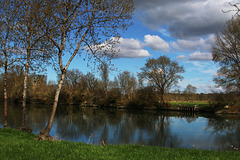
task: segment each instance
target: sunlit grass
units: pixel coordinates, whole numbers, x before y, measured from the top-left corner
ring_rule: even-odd
[[[69,142],[65,141],[37,141],[37,135],[32,134],[16,130],[10,129],[0,129],[0,155],[1,159],[25,159],[23,160],[42,159],[46,160],[51,159],[78,159],[78,160],[82,159],[97,160],[95,159],[110,160],[129,160],[162,159],[175,159],[179,160],[184,159],[229,159],[239,159],[240,155],[240,152],[232,151],[211,151],[191,149],[179,149],[163,148],[155,146],[126,145],[110,145],[102,146],[90,145],[82,143]]]
[[[209,105],[210,104],[206,101],[171,101],[170,104],[174,107],[183,106],[190,107],[194,107],[196,104],[199,108],[204,107],[208,107]]]

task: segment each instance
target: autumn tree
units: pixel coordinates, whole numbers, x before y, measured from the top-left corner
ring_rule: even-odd
[[[218,64],[220,68],[219,69],[217,73],[217,77],[214,80],[218,86],[221,86],[229,92],[232,91],[240,92],[240,17],[238,16],[226,22],[226,26],[224,29],[220,34],[216,34],[215,37],[215,42],[212,47],[212,51],[213,61]]]
[[[145,63],[145,67],[141,68],[141,73],[140,71],[139,76],[143,79],[148,80],[149,84],[150,83],[157,88],[160,93],[160,100],[163,106],[165,105],[164,96],[170,89],[172,86],[177,84],[179,80],[183,79],[183,78],[180,74],[184,72],[184,70],[183,66],[181,66],[175,61],[169,60],[171,59],[165,56],[160,56],[160,57],[156,59],[152,58],[148,59],[146,65]]]
[[[47,77],[46,75],[42,75],[34,73],[32,74],[30,74],[28,80],[29,78],[28,89],[28,97],[29,101],[37,103],[46,103],[49,95],[48,91],[50,87],[50,85],[48,88],[47,81]]]
[[[84,77],[83,73],[81,72],[77,69],[71,69],[73,70],[68,70],[66,73],[66,77],[65,77],[63,85],[65,87],[63,88],[64,92],[62,95],[66,97],[63,99],[66,99],[68,104],[73,104],[77,102],[77,100],[80,100],[81,95],[81,91],[82,91],[80,87],[81,84],[80,83],[81,81]],[[60,79],[60,74],[59,77]]]
[[[85,56],[93,58],[94,62],[99,61],[103,61],[104,57],[110,56],[105,51],[109,49],[110,44],[115,43],[118,38],[111,38],[114,37],[118,37],[121,30],[125,30],[131,24],[131,20],[134,8],[132,0],[118,0],[114,1],[104,0],[73,0],[65,1],[61,0],[59,1],[50,1],[48,5],[52,6],[47,14],[48,18],[46,19],[47,25],[42,31],[47,33],[50,41],[54,44],[56,51],[58,55],[58,64],[61,75],[56,91],[51,115],[49,119],[48,124],[45,129],[40,133],[44,137],[49,136],[49,133],[52,127],[53,119],[57,108],[58,100],[62,85],[68,68],[70,64],[76,55],[81,55],[85,52],[89,52]]]
[[[21,99],[21,95],[23,82],[24,76],[23,67],[19,65],[12,65],[8,67],[8,73],[7,80],[8,84],[12,84],[7,86],[7,91],[8,101],[10,101],[19,102]],[[1,76],[2,81],[0,83],[3,84],[4,74],[6,73],[2,73]],[[3,87],[2,85],[1,87]]]

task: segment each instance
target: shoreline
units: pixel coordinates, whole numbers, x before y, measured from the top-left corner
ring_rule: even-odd
[[[130,106],[118,105],[120,106],[113,105],[107,106],[89,105],[70,104],[58,104],[58,106],[74,106],[84,108],[100,108],[124,110],[133,110],[154,111],[170,111],[188,113],[207,113],[223,115],[225,114],[232,115],[240,115],[240,111],[233,111],[229,108],[227,108],[221,107],[224,109],[219,109],[211,107],[208,105],[200,107],[198,107],[196,111],[193,109],[191,110],[181,109],[181,107],[184,108],[193,108],[199,105],[198,104],[197,102],[195,105],[185,105],[181,103],[177,105],[172,105],[170,102],[170,106],[162,108],[152,107],[148,107]],[[30,105],[37,105],[35,104],[44,105],[51,105],[53,104],[49,104],[34,102],[28,103]],[[12,103],[14,104],[21,105],[20,103]]]
[[[95,145],[87,144],[79,142],[71,142],[62,140],[50,141],[49,140],[41,141],[37,140],[38,135],[29,133],[21,131],[9,128],[5,129],[0,129],[0,157],[4,159],[46,159],[44,160],[53,159],[117,159],[121,160],[131,159],[135,160],[154,159],[195,159],[239,159],[240,153],[237,149],[232,148],[231,150],[218,151],[214,150],[208,150],[185,148],[171,148],[154,146],[134,145],[129,144],[123,145]]]

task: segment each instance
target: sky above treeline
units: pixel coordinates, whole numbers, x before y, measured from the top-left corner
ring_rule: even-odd
[[[137,77],[137,73],[141,71],[140,68],[144,67],[147,59],[152,58],[157,58],[164,55],[168,56],[172,60],[176,60],[180,65],[184,66],[185,73],[181,75],[185,78],[179,82],[178,86],[172,89],[177,89],[184,90],[189,83],[197,88],[198,93],[209,93],[212,89],[216,89],[213,79],[217,74],[218,65],[212,62],[211,47],[214,42],[214,34],[221,32],[225,25],[227,20],[231,19],[235,12],[222,13],[226,11],[234,9],[228,2],[234,3],[239,2],[238,0],[158,0],[134,0],[135,6],[133,21],[133,25],[121,35],[120,41],[121,43],[116,47],[120,49],[118,54],[118,58],[113,59],[112,62],[117,70],[110,73],[110,79],[113,80],[114,76],[126,70],[132,73]],[[93,71],[87,67],[87,63],[82,61],[80,57],[76,57],[71,65],[69,69],[78,69],[85,74]],[[48,69],[48,80],[56,80],[56,73],[50,69]],[[95,72],[97,77],[98,72]]]

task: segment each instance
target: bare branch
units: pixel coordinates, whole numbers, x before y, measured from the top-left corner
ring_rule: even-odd
[[[235,14],[231,17],[235,18],[234,17],[240,16],[240,8],[239,7],[240,3],[236,3],[232,4],[230,1],[229,4],[231,6],[236,8],[234,9],[228,10],[226,11],[222,10],[223,13],[235,12]]]

